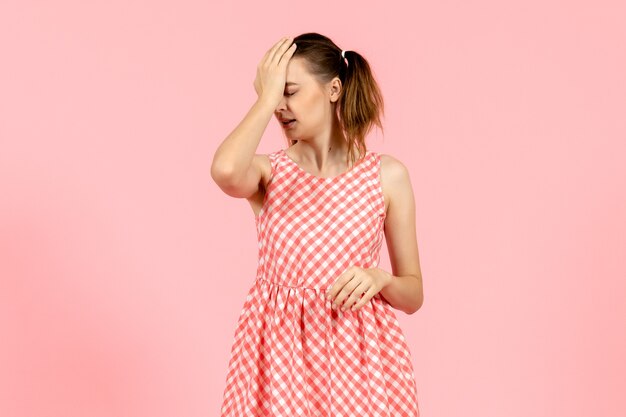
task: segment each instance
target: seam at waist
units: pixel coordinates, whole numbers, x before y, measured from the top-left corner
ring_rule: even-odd
[[[285,287],[295,289],[304,289],[311,290],[324,291],[331,287],[316,287],[296,286],[290,285],[273,281],[264,277],[260,276],[259,276],[255,278],[258,281],[263,281],[270,284],[282,287]]]

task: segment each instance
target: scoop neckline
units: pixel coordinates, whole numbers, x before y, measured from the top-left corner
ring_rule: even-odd
[[[371,155],[373,151],[367,150],[365,155],[361,161],[350,169],[344,172],[333,177],[320,177],[309,172],[300,167],[286,152],[286,149],[281,149],[280,151],[290,164],[294,166],[298,171],[316,180],[321,181],[330,181],[350,175],[352,173],[361,166],[365,159]]]

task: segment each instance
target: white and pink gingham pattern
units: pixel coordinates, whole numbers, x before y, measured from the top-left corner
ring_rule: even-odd
[[[302,169],[282,149],[268,155],[271,161],[272,173],[263,206],[256,220],[259,249],[257,275],[246,297],[235,331],[220,417],[419,417],[416,386],[409,348],[392,308],[379,293],[357,311],[333,309],[324,294],[342,272],[352,265],[368,268],[378,266],[380,248],[383,240],[385,215],[384,200],[380,183],[380,155],[369,150],[363,159],[347,172],[331,178],[318,177]]]

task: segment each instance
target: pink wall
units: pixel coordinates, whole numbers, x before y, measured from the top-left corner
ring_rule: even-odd
[[[226,196],[213,182],[208,171],[216,147],[241,119],[256,98],[252,84],[258,60],[279,37],[314,31],[330,36],[342,48],[360,51],[371,62],[386,99],[385,138],[377,131],[369,138],[369,148],[398,157],[409,169],[416,196],[417,230],[425,293],[424,307],[411,317],[397,312],[413,353],[422,417],[624,416],[625,412],[626,234],[626,43],[625,8],[620,2],[492,1],[444,1],[432,5],[398,2],[236,3],[214,7],[211,2],[67,1],[45,2],[4,0],[0,5],[0,415],[4,417],[218,416],[234,325],[256,269],[256,238],[252,211],[247,202]],[[272,120],[257,152],[267,153],[285,146],[280,127]],[[385,247],[381,267],[391,270]]]

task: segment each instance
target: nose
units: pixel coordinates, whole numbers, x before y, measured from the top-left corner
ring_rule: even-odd
[[[286,100],[284,95],[283,95],[275,110],[277,111],[275,112],[279,112],[282,110],[286,109]]]

